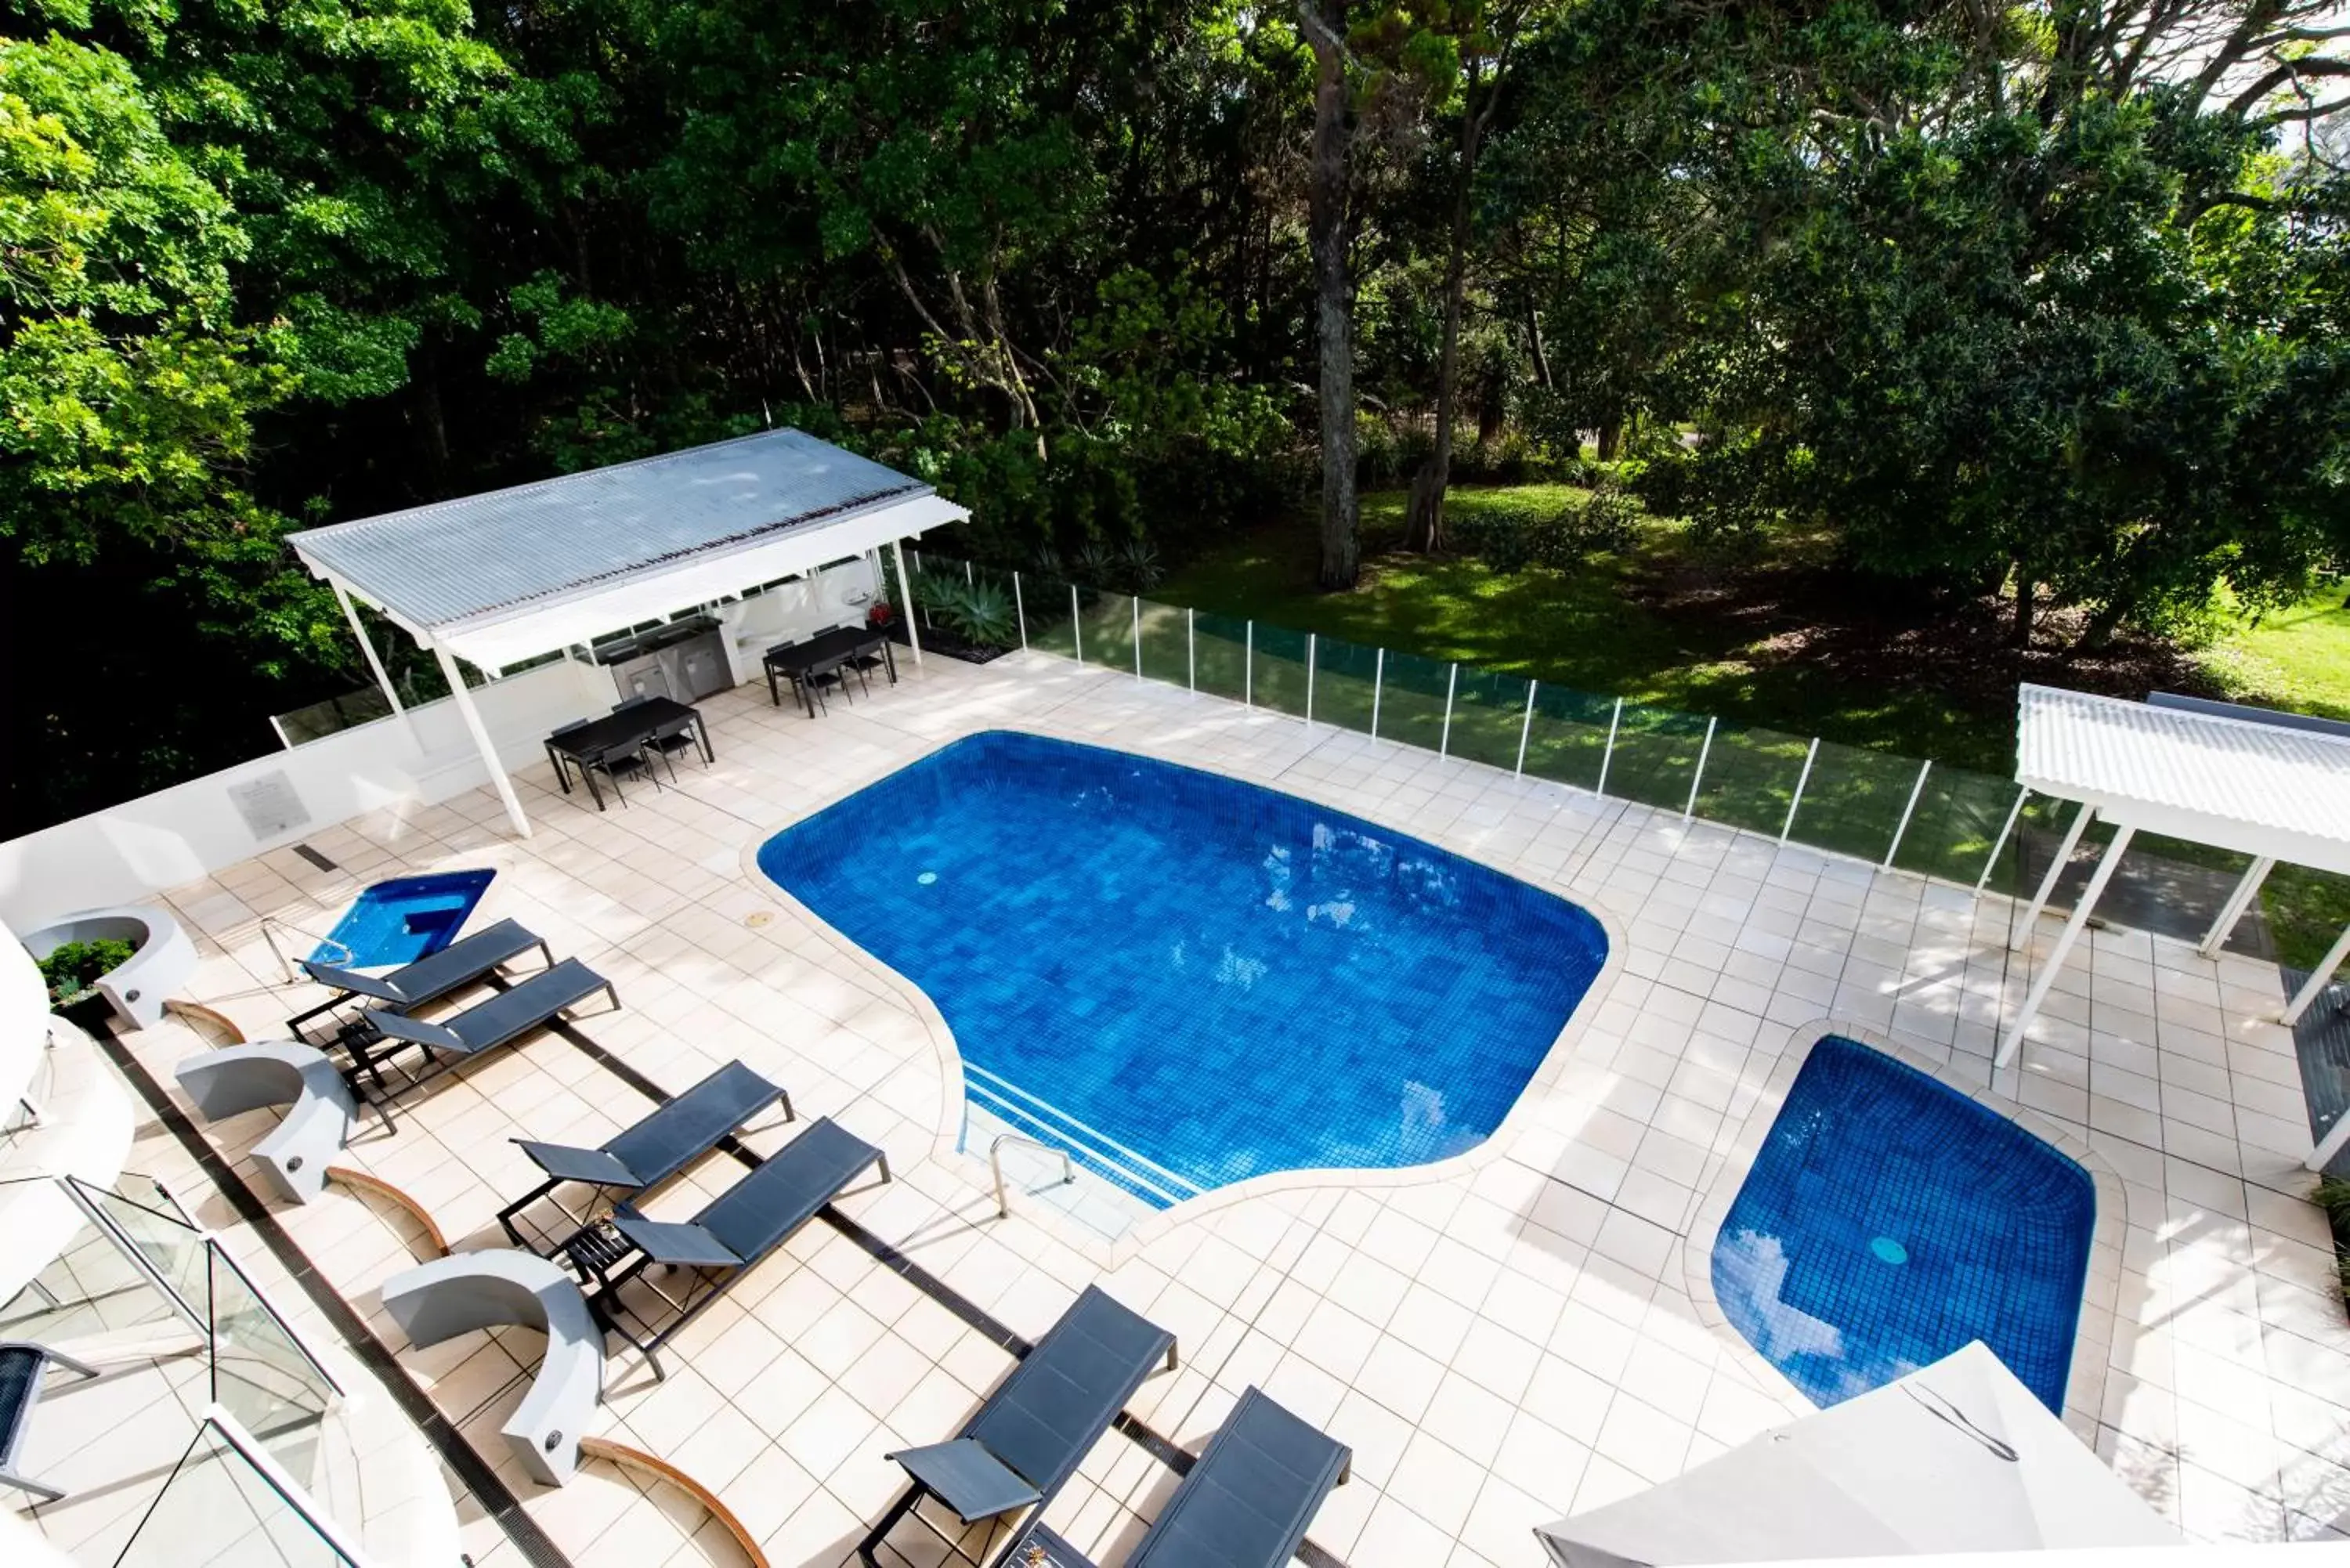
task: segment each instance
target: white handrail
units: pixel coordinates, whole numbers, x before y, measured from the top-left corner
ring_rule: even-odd
[[[1027,1146],[1050,1154],[1057,1154],[1064,1168],[1063,1185],[1073,1184],[1075,1178],[1073,1161],[1067,1149],[1046,1144],[1039,1139],[1008,1132],[997,1136],[991,1141],[989,1156],[1000,1218],[1009,1218],[1008,1196],[999,1152],[1007,1142]]]

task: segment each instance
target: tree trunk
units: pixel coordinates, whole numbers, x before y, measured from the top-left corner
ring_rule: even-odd
[[[1301,0],[1302,21],[1316,59],[1315,117],[1309,161],[1309,233],[1317,300],[1322,484],[1320,585],[1328,590],[1354,587],[1359,570],[1355,393],[1351,358],[1351,314],[1354,292],[1348,244],[1348,157],[1352,134],[1343,42],[1344,0]]]
[[[2030,576],[2027,566],[2019,564],[2016,575],[2016,596],[2010,639],[2011,646],[2018,650],[2028,650],[2032,642],[2036,598],[2036,585]]]
[[[1533,367],[1537,379],[1545,389],[1553,389],[1554,383],[1537,310],[1529,306],[1527,313],[1528,334]]]
[[[1473,62],[1463,99],[1463,114],[1456,171],[1456,187],[1449,239],[1433,448],[1413,484],[1404,547],[1428,554],[1446,549],[1444,510],[1453,445],[1453,421],[1458,394],[1460,334],[1465,297],[1465,275],[1473,184],[1482,132],[1498,91],[1498,81],[1482,106],[1476,105],[1477,69]]]
[[[1603,421],[1596,432],[1596,456],[1598,462],[1607,462],[1615,461],[1620,450],[1625,423],[1619,416],[1611,416]]]

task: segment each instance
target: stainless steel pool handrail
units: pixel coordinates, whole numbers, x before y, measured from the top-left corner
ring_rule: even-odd
[[[265,914],[260,917],[260,932],[278,962],[288,984],[298,984],[306,978],[294,965],[277,941],[274,928],[307,939],[317,945],[335,950],[342,955],[338,962],[341,967],[351,967],[355,953],[348,945],[329,937],[317,936],[278,916]]]
[[[1075,1179],[1074,1163],[1068,1150],[1029,1137],[1007,1132],[997,1136],[991,1141],[989,1156],[1000,1218],[1009,1218],[1008,1194],[1000,1156],[1003,1147],[1007,1143],[1020,1144],[1059,1157],[1064,1169],[1062,1185],[1073,1184]]]

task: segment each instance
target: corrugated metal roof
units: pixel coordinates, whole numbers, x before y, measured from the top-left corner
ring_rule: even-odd
[[[2350,843],[2350,741],[2293,728],[2027,684],[2019,690],[2018,780],[2047,794],[2095,803],[2135,803],[2320,839]]]
[[[822,524],[879,506],[932,493],[931,486],[795,430],[780,430],[296,534],[289,539],[304,559],[414,626],[436,628],[613,582],[630,574]]]

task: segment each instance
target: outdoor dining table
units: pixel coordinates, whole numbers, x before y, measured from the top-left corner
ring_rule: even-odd
[[[880,630],[864,626],[837,628],[800,642],[777,645],[766,650],[763,660],[773,704],[780,707],[778,674],[792,680],[796,695],[810,718],[816,717],[812,678],[837,669],[858,658],[878,650],[881,653],[891,684],[898,679],[889,639]]]
[[[571,793],[569,764],[576,764],[598,811],[606,809],[590,764],[611,753],[632,751],[655,739],[689,731],[695,739],[705,763],[715,763],[707,726],[698,708],[664,696],[656,696],[625,705],[580,727],[549,735],[544,744],[565,793]]]

